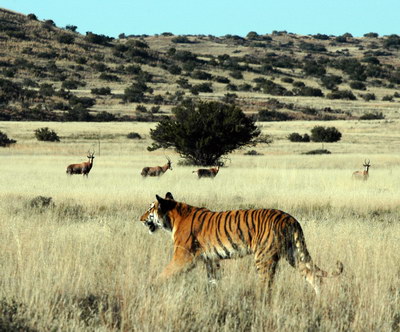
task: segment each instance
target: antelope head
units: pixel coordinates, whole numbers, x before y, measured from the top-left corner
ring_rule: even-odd
[[[370,161],[369,159],[367,163],[367,161],[366,158],[363,165],[365,168],[365,169],[367,173],[370,166],[371,168]]]
[[[93,160],[95,157],[94,158],[95,151],[93,151],[93,154],[89,149],[87,157],[92,164]]]
[[[168,169],[172,170],[172,163],[169,157],[167,155],[166,157],[167,161]]]

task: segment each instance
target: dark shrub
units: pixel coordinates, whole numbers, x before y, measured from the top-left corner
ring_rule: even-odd
[[[382,97],[382,101],[388,101],[392,102],[394,98],[392,95],[386,95]]]
[[[338,91],[334,91],[328,94],[327,97],[329,99],[342,99],[355,100],[357,99],[353,93],[351,91],[347,90],[336,90]]]
[[[291,120],[294,118],[288,114],[280,112],[274,110],[270,111],[265,109],[266,110],[260,110],[258,113],[257,121],[286,121]]]
[[[171,65],[167,67],[167,70],[170,74],[175,75],[180,75],[182,71],[182,70],[179,66],[175,65]]]
[[[109,44],[113,39],[113,38],[105,36],[106,35],[100,35],[90,32],[86,32],[85,40],[90,43],[93,43],[108,46]]]
[[[385,119],[385,117],[382,112],[376,112],[372,113],[367,113],[360,116],[360,120],[370,120]]]
[[[62,43],[63,44],[73,44],[75,39],[75,38],[72,34],[64,33],[62,34],[60,34],[57,38],[58,42]]]
[[[65,89],[71,90],[78,89],[79,83],[78,81],[72,80],[65,80],[67,81],[63,81],[61,85],[62,88]]]
[[[389,36],[384,40],[383,45],[384,47],[389,49],[390,48],[399,49],[400,47],[400,36],[396,35],[397,34],[393,34]]]
[[[146,84],[137,82],[129,86],[124,90],[124,94],[123,99],[126,102],[143,102],[145,98],[145,97],[144,93],[149,90]]]
[[[77,32],[76,31],[78,27],[74,25],[66,25],[65,29],[73,32]]]
[[[337,85],[342,83],[342,79],[340,76],[334,75],[328,75],[321,78],[322,85],[328,89],[332,90],[335,89]]]
[[[350,87],[353,89],[362,90],[366,90],[366,87],[364,83],[359,81],[354,81],[350,83]]]
[[[110,95],[111,93],[111,89],[108,87],[103,87],[101,88],[95,88],[91,89],[91,93],[97,95]]]
[[[12,144],[14,144],[18,141],[11,139],[9,139],[7,135],[4,133],[0,131],[0,147],[7,147],[11,145]]]
[[[200,83],[202,84],[193,85],[191,89],[190,90],[192,94],[196,95],[201,92],[206,93],[211,93],[213,92],[212,85],[211,83]]]
[[[86,97],[77,97],[73,95],[69,100],[69,104],[72,106],[75,106],[80,105],[85,108],[87,108],[91,107],[95,105],[96,101],[94,98]]]
[[[82,65],[87,63],[88,59],[83,56],[79,56],[81,57],[76,58],[76,60],[75,60],[77,63]]]
[[[270,80],[267,80],[265,83],[261,84],[259,84],[260,89],[265,93],[267,94],[284,96],[288,96],[292,95],[292,93],[282,86]]]
[[[154,142],[149,150],[172,147],[182,156],[193,164],[205,166],[217,164],[221,157],[241,147],[254,144],[260,132],[252,119],[244,114],[242,110],[235,106],[216,102],[202,102],[198,103],[188,102],[177,107],[172,110],[174,116],[166,118],[160,121],[155,129],[150,129],[150,134]]]
[[[39,92],[42,96],[46,96],[46,97],[54,95],[55,91],[52,85],[51,84],[43,83],[40,85]]]
[[[51,130],[47,127],[43,127],[45,128],[40,128],[35,130],[35,137],[40,141],[44,141],[59,142],[60,140],[58,136],[55,131]]]
[[[193,86],[189,83],[188,79],[187,79],[183,77],[179,78],[176,82],[179,86],[180,87],[183,89],[189,89]]]
[[[311,76],[315,76],[320,77],[325,75],[326,74],[326,70],[324,66],[321,64],[317,62],[312,60],[312,61],[309,60],[305,62],[303,68],[305,74]]]
[[[293,89],[293,94],[299,96],[304,96],[319,97],[323,97],[324,95],[322,91],[318,88],[309,87],[305,86],[307,87],[297,88]]]
[[[191,41],[187,38],[189,37],[183,36],[178,36],[173,38],[172,37],[171,42],[176,43],[191,43]]]
[[[375,100],[376,98],[375,94],[371,93],[368,93],[364,94],[359,95],[366,101]]]
[[[115,115],[105,111],[101,111],[93,116],[93,121],[102,122],[109,122],[117,120]]]
[[[340,140],[342,135],[335,127],[331,127],[315,126],[311,131],[311,140],[315,142],[336,142]]]
[[[222,76],[216,76],[212,79],[216,82],[220,83],[229,84],[230,82],[231,81],[227,78]]]
[[[255,150],[250,150],[248,152],[247,150],[244,154],[244,155],[255,156],[259,156],[264,154],[258,152]]]
[[[31,208],[35,208],[40,210],[51,207],[54,207],[54,202],[52,202],[52,197],[38,196],[37,196],[31,200],[29,204]]]
[[[198,70],[196,70],[192,73],[191,77],[195,79],[202,80],[210,80],[212,79],[212,75],[206,72]]]
[[[37,21],[38,20],[36,15],[32,13],[31,13],[27,15],[28,19]]]
[[[285,77],[281,78],[281,81],[287,83],[292,83],[294,82],[293,78],[288,77]]]
[[[289,141],[294,142],[310,142],[310,136],[307,134],[302,135],[296,132],[289,134],[288,137]]]
[[[331,154],[331,152],[326,149],[315,149],[317,150],[312,150],[304,153],[302,154],[308,155],[312,155],[327,154]]]
[[[127,138],[132,139],[140,139],[142,138],[141,135],[135,132],[130,132],[132,133],[128,133]]]
[[[378,33],[370,32],[371,33],[367,33],[363,35],[364,37],[369,38],[376,38],[380,35]]]
[[[116,82],[120,81],[120,79],[117,75],[104,73],[101,73],[99,76],[100,79],[110,82]]]
[[[243,75],[241,71],[237,70],[232,72],[231,71],[230,75],[232,78],[239,79],[243,79]]]
[[[65,120],[70,121],[91,121],[92,117],[87,109],[81,104],[77,104],[72,107],[72,109],[68,110],[64,115]]]

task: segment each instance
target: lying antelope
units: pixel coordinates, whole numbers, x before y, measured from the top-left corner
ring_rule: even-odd
[[[217,174],[219,171],[219,166],[216,167],[207,169],[199,169],[195,171],[191,172],[193,173],[197,173],[198,177],[199,178],[206,177],[210,178],[214,178]]]
[[[167,157],[167,162],[168,163],[163,166],[148,167],[144,167],[141,172],[141,175],[144,177],[151,176],[155,177],[156,176],[160,176],[164,174],[168,169],[172,170],[172,164],[171,160]]]
[[[87,158],[89,159],[89,161],[80,163],[78,164],[72,164],[67,167],[66,173],[70,175],[75,174],[82,174],[87,177],[93,165],[94,153],[96,152],[91,153],[89,150]]]
[[[352,176],[354,179],[363,180],[365,181],[368,180],[369,174],[369,167],[371,167],[370,162],[370,160],[368,160],[368,163],[365,159],[363,166],[364,166],[364,170],[362,171],[355,171],[352,175]]]

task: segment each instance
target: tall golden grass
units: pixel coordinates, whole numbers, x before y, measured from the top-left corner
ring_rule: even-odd
[[[172,151],[147,152],[149,124],[137,123],[88,124],[84,123],[22,123],[0,122],[0,130],[18,141],[15,147],[0,149],[0,323],[12,330],[63,331],[217,331],[317,330],[322,331],[398,331],[400,327],[400,268],[399,263],[400,241],[400,167],[398,122],[375,121],[371,122],[330,122],[344,133],[342,142],[323,145],[334,154],[321,156],[309,156],[299,154],[322,146],[316,143],[290,143],[285,138],[291,131],[308,132],[317,122],[262,124],[262,131],[272,134],[275,143],[254,147],[262,156],[246,156],[242,150],[232,154],[215,179],[199,179],[191,172],[196,168],[178,165],[179,156]],[[152,281],[168,262],[172,253],[171,235],[162,231],[150,236],[137,219],[155,198],[155,194],[163,195],[170,190],[177,199],[196,206],[206,206],[214,210],[259,207],[282,209],[298,218],[304,230],[308,248],[314,260],[321,268],[329,270],[337,260],[343,261],[346,270],[340,278],[327,280],[318,299],[300,275],[285,262],[281,262],[271,299],[267,298],[257,278],[252,257],[223,262],[222,279],[215,288],[208,285],[204,267],[200,265],[193,270],[157,287],[152,286]],[[96,158],[88,179],[78,175],[66,176],[67,164],[85,161],[87,149],[96,148]],[[143,179],[140,175],[141,167],[165,164],[165,154],[172,159],[174,169],[157,178]],[[37,142],[33,136],[34,129],[47,126],[56,131],[62,139],[60,143]],[[370,179],[365,182],[351,180],[352,172],[361,168],[364,158],[371,159]],[[36,196],[53,197],[50,206],[31,205]],[[140,141],[127,139],[126,134],[134,130],[146,138]]]

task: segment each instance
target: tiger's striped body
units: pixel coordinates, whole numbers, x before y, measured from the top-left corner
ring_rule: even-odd
[[[278,261],[283,257],[304,276],[313,286],[317,294],[320,282],[322,277],[327,277],[328,273],[314,265],[306,247],[304,236],[300,225],[296,219],[283,211],[272,209],[235,210],[222,212],[214,212],[204,208],[199,208],[175,201],[170,193],[167,193],[165,200],[157,195],[157,200],[140,219],[153,232],[160,228],[171,231],[174,243],[174,254],[172,260],[159,277],[163,279],[189,268],[200,258],[205,262],[208,276],[210,280],[215,280],[218,276],[219,260],[224,259],[235,258],[250,254],[254,255],[257,270],[261,277],[270,286],[273,280]],[[342,264],[338,261],[338,271],[331,275],[339,275],[343,268]]]

